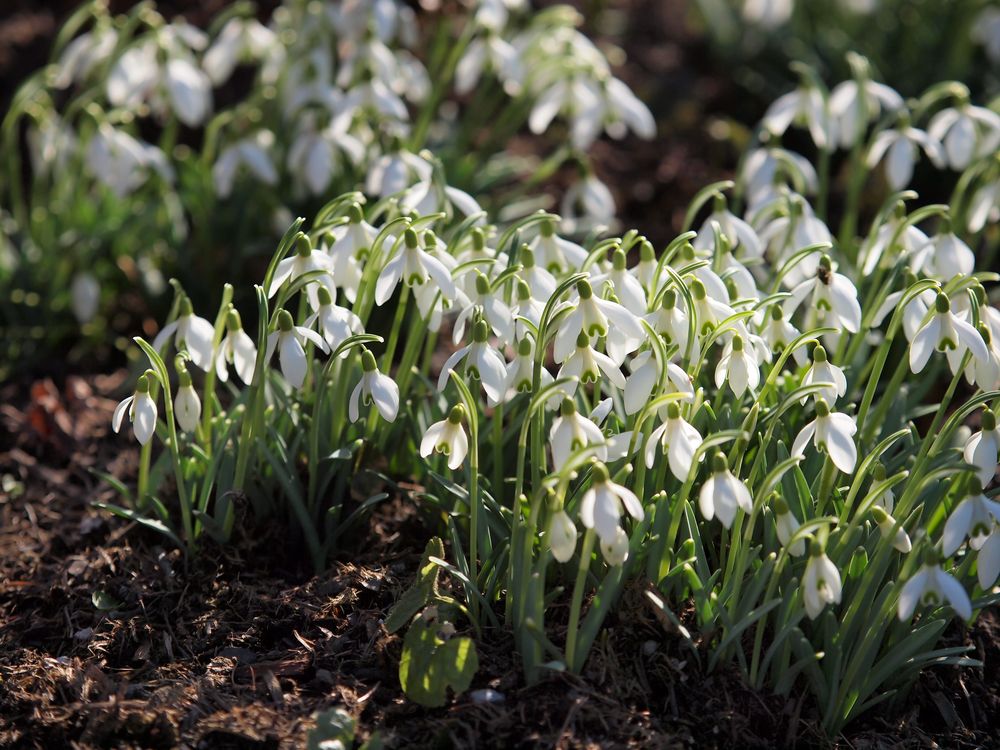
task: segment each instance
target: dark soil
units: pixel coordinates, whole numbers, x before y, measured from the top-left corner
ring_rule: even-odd
[[[0,748],[290,748],[303,746],[318,711],[341,705],[357,719],[359,740],[378,732],[389,748],[582,748],[823,747],[810,703],[749,690],[734,669],[704,673],[704,652],[695,658],[678,637],[663,628],[638,588],[627,592],[617,615],[596,645],[583,677],[555,674],[535,686],[525,686],[509,635],[488,631],[478,643],[481,665],[472,688],[492,688],[504,698],[488,705],[460,695],[442,709],[423,709],[404,699],[397,676],[402,639],[385,631],[382,618],[413,576],[428,530],[416,500],[400,496],[372,517],[357,549],[345,549],[322,576],[306,575],[280,524],[258,525],[237,535],[241,541],[225,549],[206,549],[192,562],[160,544],[160,539],[91,507],[94,501],[114,501],[114,492],[91,473],[105,469],[124,481],[133,481],[138,453],[130,437],[110,434],[110,416],[125,375],[6,386],[0,391],[0,657]],[[845,748],[995,747],[1000,723],[1000,620],[989,612],[966,634],[955,629],[951,641],[972,644],[985,670],[943,669],[926,673],[902,709],[871,717],[836,743]]]

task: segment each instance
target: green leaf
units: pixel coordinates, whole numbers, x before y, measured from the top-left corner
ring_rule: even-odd
[[[336,707],[323,712],[316,715],[316,727],[310,731],[307,741],[307,750],[327,750],[338,747],[343,748],[353,747],[355,731],[355,720],[349,713],[342,708]]]
[[[95,590],[92,595],[92,603],[99,611],[112,611],[121,607],[123,603],[103,590]]]
[[[444,546],[440,537],[434,537],[427,543],[415,582],[398,600],[389,613],[385,621],[385,627],[389,633],[394,633],[406,625],[419,611],[438,598],[437,587],[440,568],[437,564],[431,562],[431,558],[439,558],[444,556]]]
[[[427,707],[439,707],[445,704],[449,686],[457,694],[464,692],[469,686],[478,668],[478,658],[473,640],[468,637],[455,637],[445,640],[439,636],[439,626],[443,624],[421,615],[415,619],[406,635],[399,670],[400,682],[405,693],[413,701]]]

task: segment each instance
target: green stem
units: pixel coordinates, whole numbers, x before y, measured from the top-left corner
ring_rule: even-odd
[[[580,617],[583,597],[595,542],[595,533],[593,529],[588,529],[585,533],[579,561],[579,565],[572,595],[571,606],[565,653],[565,660],[567,667],[570,671],[576,671],[578,668],[576,651]]]

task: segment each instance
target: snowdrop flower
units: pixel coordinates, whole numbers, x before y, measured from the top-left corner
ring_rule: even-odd
[[[190,298],[183,296],[179,302],[177,319],[163,328],[155,338],[152,345],[155,350],[160,352],[172,337],[177,349],[186,348],[194,365],[207,372],[213,363],[213,349],[214,327],[209,321],[194,314]]]
[[[405,190],[400,199],[400,205],[403,210],[422,215],[444,212],[448,217],[455,216],[455,209],[464,216],[476,216],[484,213],[477,201],[468,193],[452,186],[439,184],[432,178],[417,183]],[[484,223],[485,219],[480,216],[475,223]]]
[[[842,586],[839,571],[826,555],[821,545],[815,539],[811,545],[809,557],[802,580],[802,588],[803,600],[808,617],[814,620],[823,610],[827,604],[836,604],[841,602]]]
[[[583,178],[575,182],[567,189],[562,198],[560,212],[563,219],[563,226],[570,232],[583,232],[599,226],[607,227],[614,224],[616,208],[613,196],[609,188],[592,173],[588,172]]]
[[[28,129],[27,136],[33,169],[40,176],[61,174],[67,169],[71,158],[75,158],[79,151],[78,139],[72,128],[55,113],[50,113]]]
[[[112,68],[107,81],[107,96],[112,104],[134,111],[144,101],[149,100],[153,109],[163,115],[170,109],[180,122],[190,127],[196,127],[206,122],[212,106],[211,80],[189,57],[167,51],[167,61],[161,62],[161,43],[151,40],[126,50]]]
[[[827,103],[822,92],[813,85],[804,85],[776,99],[765,113],[761,123],[772,135],[782,136],[793,122],[801,123],[807,127],[817,147],[826,150],[832,148],[833,125]]]
[[[302,387],[308,368],[308,359],[302,344],[307,340],[313,342],[323,353],[328,353],[329,349],[322,337],[314,331],[303,326],[295,326],[291,315],[285,310],[280,310],[277,319],[277,329],[268,335],[264,362],[269,362],[277,348],[282,373],[291,386],[297,389]]]
[[[442,262],[419,247],[419,240],[415,231],[408,228],[404,233],[402,249],[383,267],[376,284],[375,304],[382,305],[388,301],[400,280],[408,286],[422,286],[429,281],[431,286],[446,300],[453,300],[456,296],[456,288],[449,271]]]
[[[654,294],[663,284],[665,272],[659,265],[654,246],[645,238],[641,238],[639,244],[639,262],[631,270],[646,291],[648,295]]]
[[[475,23],[493,31],[500,31],[508,25],[510,12],[527,8],[527,0],[477,0],[474,18]]]
[[[737,250],[741,250],[740,257],[758,258],[762,256],[763,250],[761,241],[753,227],[745,221],[730,212],[725,206],[724,200],[718,199],[713,213],[704,221],[693,242],[694,248],[703,251],[711,251],[715,244],[715,235],[714,226],[718,226],[720,234],[727,241],[730,251],[735,254]]]
[[[668,464],[675,477],[682,482],[686,480],[694,460],[695,453],[702,442],[702,436],[698,431],[681,417],[678,405],[674,401],[667,404],[667,419],[649,435],[645,450],[645,459],[647,468],[652,468],[656,457],[656,449],[659,445],[668,458]]]
[[[615,567],[623,565],[628,558],[629,546],[629,538],[626,532],[622,528],[618,527],[615,532],[614,538],[610,541],[600,540],[600,548],[603,556],[608,565]]]
[[[760,231],[759,236],[766,249],[766,253],[776,265],[780,265],[798,251],[810,245],[831,244],[833,239],[828,227],[814,213],[811,207],[799,196],[783,197],[778,203],[786,205],[787,209],[765,225]],[[782,280],[785,285],[792,288],[803,281],[813,277],[818,269],[820,253],[814,252],[799,260],[786,274]]]
[[[252,18],[231,18],[223,27],[213,44],[206,52],[202,62],[205,71],[214,85],[218,86],[228,80],[239,63],[262,58],[278,46],[277,34]]]
[[[895,498],[891,488],[886,490],[879,496],[875,498],[873,505],[879,507],[890,514],[893,512]],[[876,462],[872,472],[873,480],[873,486],[885,480],[887,475],[885,466],[880,462]]]
[[[227,312],[226,325],[227,333],[221,343],[216,359],[216,370],[217,376],[221,382],[226,382],[228,378],[228,371],[227,364],[232,363],[240,379],[247,385],[252,385],[256,364],[257,350],[253,341],[242,328],[242,324],[239,312],[232,308]]]
[[[837,399],[846,395],[847,381],[842,369],[830,363],[827,358],[825,347],[818,345],[813,349],[813,362],[803,377],[802,382],[803,386],[815,383],[827,383],[831,384],[828,388],[824,388],[814,393],[816,399],[822,398],[830,404],[835,404]],[[805,404],[808,399],[804,398],[800,402]]]
[[[103,121],[87,148],[86,163],[89,171],[98,181],[106,186],[120,199],[130,194],[146,182],[153,173],[157,174],[167,183],[173,182],[174,173],[165,156],[159,149],[135,138]]]
[[[430,425],[421,441],[420,452],[421,457],[427,458],[434,452],[440,453],[448,457],[448,467],[454,471],[461,467],[468,452],[468,438],[462,426],[462,422],[465,417],[465,408],[460,404],[452,408],[447,418]]]
[[[565,362],[582,332],[591,337],[605,337],[607,352],[616,365],[621,363],[627,354],[638,349],[645,337],[645,331],[637,318],[620,304],[596,296],[589,282],[584,279],[577,284],[578,298],[575,303],[575,308],[563,319],[554,341],[554,356],[557,362]]]
[[[877,135],[867,156],[867,165],[872,168],[885,158],[886,177],[891,188],[897,191],[909,186],[918,152],[918,145],[936,166],[944,163],[944,155],[940,143],[926,132],[904,124],[898,129],[891,129],[883,131]]]
[[[416,182],[425,182],[430,180],[433,170],[432,165],[425,159],[404,149],[398,142],[394,148],[373,163],[367,175],[365,192],[372,196],[385,197],[401,193]]]
[[[359,400],[367,406],[374,404],[382,418],[389,422],[395,421],[399,406],[399,390],[397,385],[390,377],[379,372],[374,356],[367,348],[362,351],[362,365],[363,373],[359,382],[353,390],[349,400],[348,414],[351,421],[356,423],[359,418]]]
[[[702,334],[710,333],[717,325],[734,314],[733,308],[713,296],[709,295],[705,283],[699,278],[694,278],[689,281],[688,285],[693,301],[694,308],[693,312],[697,324],[696,331]]]
[[[149,392],[149,378],[154,377],[151,370],[139,377],[133,395],[126,398],[118,404],[113,413],[112,425],[115,432],[119,433],[126,411],[133,424],[133,428],[136,438],[141,445],[146,445],[154,434],[157,420],[157,406]]]
[[[995,526],[992,532],[979,551],[977,559],[977,575],[981,588],[985,591],[990,590],[1000,575],[1000,533]]]
[[[554,558],[561,563],[569,562],[575,552],[577,539],[577,528],[565,510],[561,509],[552,514],[548,531],[550,549]]]
[[[201,401],[193,386],[191,377],[185,366],[181,363],[178,369],[178,387],[174,402],[174,412],[178,424],[183,432],[194,432],[198,425],[201,414]]]
[[[830,109],[839,143],[844,148],[849,148],[855,145],[864,133],[865,129],[869,122],[877,120],[883,111],[892,112],[901,109],[904,105],[902,97],[891,87],[867,79],[843,81],[833,89],[830,96]]]
[[[982,494],[982,484],[976,475],[969,479],[968,496],[953,509],[945,525],[941,541],[942,552],[946,557],[954,554],[965,540],[969,537],[969,546],[974,550],[979,550],[993,530],[994,524],[1000,520],[1000,504]]]
[[[349,301],[354,303],[361,283],[364,263],[374,241],[378,234],[378,230],[366,221],[360,204],[353,203],[348,210],[348,222],[332,229],[333,242],[327,252],[331,259],[334,277]]]
[[[78,322],[83,325],[93,320],[98,311],[100,300],[100,285],[96,278],[91,273],[84,271],[75,274],[70,286],[71,300],[71,309]]]
[[[529,332],[529,323],[535,330],[539,327],[544,310],[545,304],[532,296],[530,287],[523,279],[518,278],[516,282],[516,302],[511,309],[511,318],[514,323],[515,336],[516,340],[523,340]]]
[[[299,118],[299,130],[288,152],[287,162],[289,171],[300,179],[312,195],[322,195],[335,175],[343,171],[343,157],[350,164],[357,166],[364,160],[365,148],[359,140],[347,132],[345,123],[332,122],[323,128],[318,125],[314,112],[307,112]]]
[[[981,336],[975,328],[952,312],[950,300],[942,291],[935,299],[935,312],[925,325],[919,329],[913,338],[909,352],[910,369],[915,373],[921,372],[934,351],[945,352],[952,372],[956,372],[966,352],[970,352],[975,359],[984,360],[989,359],[989,352]]]
[[[607,467],[602,462],[596,462],[592,470],[592,484],[582,498],[579,512],[580,520],[586,528],[595,530],[601,542],[609,546],[616,544],[622,507],[637,521],[641,521],[644,516],[643,508],[637,496],[630,490],[611,481]]]
[[[472,378],[480,381],[487,396],[488,406],[497,406],[506,394],[506,362],[501,354],[487,343],[488,327],[485,321],[481,320],[476,323],[473,333],[473,343],[458,350],[449,357],[443,366],[438,381],[438,391],[443,391],[448,382],[451,370],[457,369],[459,361],[466,360],[466,373]]]
[[[991,327],[985,323],[980,322],[978,328],[981,337],[986,345],[988,353],[987,359],[983,360],[972,358],[966,368],[965,375],[970,384],[978,384],[982,390],[992,390],[1000,386],[1000,341],[994,336]]]
[[[612,358],[593,349],[590,344],[590,338],[582,330],[578,335],[575,349],[564,361],[558,373],[558,377],[574,377],[579,382],[586,384],[594,384],[598,388],[602,382],[602,374],[613,387],[623,390],[626,386],[626,381],[620,369],[620,365]],[[567,386],[567,391],[572,395],[576,390],[576,382]]]
[[[805,157],[782,148],[775,147],[759,148],[749,152],[740,166],[738,177],[740,183],[745,189],[751,211],[773,196],[776,184],[784,184],[788,181],[795,185],[798,192],[811,194],[817,191],[819,183],[818,176],[813,166]]]
[[[987,222],[995,223],[1000,221],[1000,178],[985,182],[974,194],[969,204],[967,225],[970,232],[978,233],[986,226]]]
[[[946,282],[957,275],[971,275],[975,269],[975,255],[971,249],[952,232],[945,232],[936,236],[914,251],[911,263],[914,272],[924,271],[930,277]]]
[[[800,522],[792,513],[786,501],[780,496],[775,495],[773,503],[777,536],[782,545],[788,550],[789,554],[795,557],[802,556],[805,552],[805,540],[800,537],[792,541],[801,526]]]
[[[519,93],[523,72],[517,53],[513,46],[495,33],[488,33],[484,36],[474,39],[469,45],[457,65],[455,72],[455,91],[462,96],[472,91],[478,83],[484,70],[493,70],[503,85],[505,92],[513,97]]]
[[[790,20],[794,9],[794,0],[744,0],[742,7],[742,16],[747,23],[759,26],[768,31],[772,31],[782,26]]]
[[[621,247],[616,247],[612,255],[612,268],[606,273],[593,276],[590,281],[591,285],[599,290],[606,284],[610,285],[615,295],[626,309],[634,315],[640,317],[647,313],[647,306],[646,295],[641,283],[626,268],[626,256]]]
[[[261,130],[252,137],[243,139],[223,149],[212,170],[213,181],[217,195],[221,198],[226,198],[231,194],[237,173],[244,167],[257,180],[267,185],[274,186],[278,181],[278,174],[268,154],[274,143],[274,134],[268,130]]]
[[[699,495],[699,508],[704,518],[710,522],[716,515],[725,528],[730,529],[739,508],[746,513],[751,513],[754,504],[746,486],[729,471],[725,456],[720,452],[715,452],[712,461],[712,474],[704,484]]]
[[[518,342],[517,353],[514,358],[507,366],[505,382],[506,400],[510,401],[517,393],[527,393],[532,391],[534,371],[534,360],[533,356],[534,346],[532,339],[526,336]],[[540,370],[540,387],[544,388],[549,383],[553,381],[552,375],[543,366]],[[557,397],[548,401],[551,408],[559,403]]]
[[[336,305],[329,291],[324,285],[318,288],[318,306],[315,313],[306,320],[304,324],[306,328],[312,328],[318,325],[317,329],[329,346],[331,352],[335,349],[352,335],[363,333],[364,329],[360,318],[349,309]],[[347,357],[349,353],[344,351],[340,356]]]
[[[319,307],[318,287],[324,285],[333,299],[336,295],[336,286],[330,271],[332,263],[330,257],[321,250],[314,249],[308,236],[300,232],[295,243],[295,254],[280,261],[277,266],[268,291],[268,297],[272,298],[287,281],[290,285],[300,277],[310,273],[319,272],[319,276],[306,284],[305,291],[311,306],[314,310]]]
[[[687,348],[690,330],[689,317],[681,306],[677,291],[673,289],[667,289],[663,294],[659,308],[647,314],[646,318],[655,331],[660,334],[667,346],[676,345],[682,352]],[[699,331],[695,328],[692,346],[696,349],[699,345]]]
[[[549,437],[553,460],[553,469],[557,472],[561,471],[573,453],[589,446],[595,446],[597,451],[593,454],[600,460],[607,460],[607,451],[605,445],[605,436],[597,425],[589,419],[578,414],[573,399],[563,398],[559,415],[555,419],[550,430]]]
[[[529,245],[523,244],[517,255],[522,267],[519,276],[527,285],[533,298],[544,306],[553,295],[557,285],[555,278],[549,270],[536,264],[535,254]]]
[[[825,399],[818,399],[815,404],[816,418],[802,429],[796,437],[791,450],[791,456],[803,456],[807,444],[812,440],[817,450],[826,452],[835,466],[847,475],[854,471],[857,459],[857,451],[853,437],[857,430],[854,419],[844,413],[832,413]]]
[[[984,47],[987,56],[993,63],[1000,63],[1000,8],[985,6],[971,27],[970,36]]]
[[[760,382],[759,363],[745,347],[743,337],[737,334],[726,344],[723,354],[716,368],[715,377],[716,386],[721,389],[724,383],[728,383],[734,395],[739,399],[748,389],[752,395],[756,390]]]
[[[814,277],[804,280],[793,288],[790,297],[784,302],[784,314],[789,317],[809,297],[810,319],[815,319],[818,325],[831,325],[856,334],[861,326],[862,313],[856,287],[847,277],[832,270],[831,262],[828,255],[823,255],[820,260]]]
[[[554,273],[561,273],[571,269],[580,268],[587,256],[586,250],[579,245],[568,240],[558,237],[555,233],[555,226],[551,221],[547,220],[540,223],[539,233],[530,243],[529,248],[533,251],[535,261],[543,268]]]
[[[871,506],[871,512],[879,528],[882,538],[890,540],[896,550],[904,554],[910,552],[912,545],[909,537],[905,530],[901,525],[897,529],[897,521],[882,508],[878,505]]]
[[[629,415],[637,413],[650,401],[654,388],[659,384],[660,368],[657,359],[650,349],[637,355],[630,363],[631,374],[626,380],[624,391],[624,412]],[[664,393],[678,392],[684,394],[684,400],[694,401],[694,390],[691,377],[673,362],[667,362],[667,378]]]
[[[76,82],[84,80],[103,62],[113,54],[118,40],[117,32],[110,26],[99,24],[89,31],[78,36],[66,45],[56,65],[56,73],[52,83],[56,88],[64,89]]]
[[[967,102],[956,107],[941,110],[930,121],[927,132],[931,138],[942,143],[944,147],[944,163],[953,170],[962,171],[976,158],[992,153],[1000,146],[1000,115],[987,108],[974,106]]]
[[[878,229],[872,242],[866,242],[861,251],[862,264],[861,269],[862,274],[869,275],[875,270],[885,253],[890,250],[894,255],[897,251],[902,255],[914,254],[917,250],[925,247],[930,241],[925,233],[911,224],[907,225],[900,231],[900,226],[906,219],[905,206],[900,203],[887,221]]]
[[[965,462],[976,468],[977,476],[982,486],[987,486],[994,478],[997,469],[1000,456],[1000,429],[998,429],[996,416],[992,410],[987,409],[982,412],[980,431],[971,435],[965,444],[963,454]]]
[[[779,304],[773,304],[765,315],[765,319],[761,322],[760,329],[761,336],[769,348],[776,353],[780,353],[801,334],[792,324],[787,321]],[[792,356],[798,365],[802,366],[806,361],[806,354],[805,347],[799,346],[792,352]]]
[[[453,342],[457,344],[464,338],[466,323],[477,311],[481,313],[503,345],[514,341],[514,321],[510,308],[505,304],[499,291],[491,288],[489,279],[481,272],[477,270],[475,274],[475,289],[468,302],[460,312],[455,322],[453,332]]]
[[[901,621],[906,621],[912,616],[918,604],[934,608],[940,607],[947,603],[951,605],[957,614],[965,620],[970,620],[972,616],[972,606],[969,596],[959,582],[952,576],[941,569],[935,551],[929,550],[920,571],[908,580],[901,589],[898,604],[898,616]]]

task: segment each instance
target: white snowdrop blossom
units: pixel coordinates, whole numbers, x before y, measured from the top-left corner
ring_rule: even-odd
[[[626,256],[621,247],[617,247],[612,254],[612,267],[608,272],[592,276],[590,280],[591,286],[599,291],[603,289],[605,285],[609,285],[620,302],[627,310],[637,317],[641,317],[647,314],[647,306],[646,293],[638,279],[626,269]]]
[[[82,271],[75,274],[70,285],[71,308],[75,317],[81,325],[85,325],[94,319],[99,309],[101,290],[100,284],[91,272]]]
[[[760,382],[760,376],[759,363],[745,345],[743,337],[737,334],[732,337],[725,347],[715,372],[715,380],[717,388],[722,388],[724,384],[728,384],[734,395],[739,399],[746,391],[755,392]]]
[[[534,260],[538,263],[540,267],[550,272],[559,273],[581,267],[587,255],[586,251],[582,246],[560,237],[555,234],[555,225],[547,220],[540,223],[539,234],[529,243],[529,248],[533,253]]]
[[[969,546],[974,550],[979,550],[993,530],[995,523],[1000,522],[1000,504],[982,494],[982,485],[978,478],[974,476],[969,480],[968,495],[952,511],[945,525],[941,541],[942,553],[946,556],[950,556],[956,552],[965,540],[969,538]]]
[[[114,411],[112,419],[112,425],[115,432],[119,432],[126,413],[133,424],[133,430],[136,438],[141,445],[146,445],[154,434],[157,420],[157,406],[149,392],[149,378],[154,376],[149,372],[138,378],[133,395],[126,398],[117,405]]]
[[[976,158],[995,152],[1000,144],[1000,116],[989,108],[974,106],[966,102],[956,107],[941,110],[930,121],[927,132],[930,137],[943,144],[944,163],[953,170],[962,171]]]
[[[608,227],[615,223],[616,206],[611,190],[592,173],[588,173],[569,187],[564,194],[560,206],[560,212],[563,219],[562,225],[568,232],[584,232],[600,226]]]
[[[820,260],[814,277],[804,280],[791,290],[791,295],[784,303],[784,314],[789,318],[800,305],[808,299],[809,320],[815,320],[817,325],[830,325],[852,333],[857,333],[861,325],[862,313],[855,284],[845,276],[832,270],[829,256],[823,255]]]
[[[980,333],[967,322],[952,312],[950,299],[942,292],[936,296],[933,316],[918,330],[912,339],[909,351],[909,361],[911,370],[915,373],[922,372],[934,350],[945,353],[953,373],[957,372],[966,352],[970,352],[975,359],[984,360],[989,359],[989,352]]]
[[[201,414],[202,403],[192,384],[191,377],[186,368],[178,371],[179,383],[174,402],[174,413],[178,424],[183,432],[193,433],[198,426]]]
[[[549,546],[553,556],[558,562],[564,563],[569,561],[575,552],[577,539],[577,528],[572,520],[565,510],[561,509],[553,513],[550,519],[548,531]]]
[[[442,367],[437,386],[439,392],[444,390],[448,382],[451,371],[456,369],[459,363],[464,360],[466,364],[466,374],[475,380],[479,380],[487,397],[487,402],[491,407],[499,404],[506,392],[506,362],[498,350],[488,344],[488,327],[485,321],[481,320],[476,323],[473,333],[473,341],[470,345],[460,348],[449,357]]]
[[[913,252],[911,259],[911,267],[914,272],[922,271],[931,277],[946,282],[957,275],[971,275],[975,267],[975,255],[971,249],[952,232],[945,232],[935,236]]]
[[[666,418],[660,426],[653,430],[647,441],[645,449],[645,460],[647,468],[652,468],[655,462],[657,445],[667,454],[669,468],[675,477],[682,482],[686,480],[694,460],[695,454],[702,442],[702,436],[696,429],[681,417],[678,405],[674,401],[667,404]]]
[[[802,580],[802,595],[807,614],[810,619],[816,619],[827,605],[840,603],[842,594],[842,586],[841,579],[838,569],[826,555],[822,547],[818,542],[814,541],[811,547],[809,557]]]
[[[411,228],[404,232],[402,248],[383,268],[377,280],[375,298],[376,304],[382,305],[389,300],[395,288],[401,280],[408,286],[423,286],[428,284],[447,301],[454,300],[457,292],[449,270],[442,262],[420,247],[417,235]]]
[[[977,476],[983,487],[987,486],[994,479],[1000,458],[1000,432],[998,428],[996,416],[992,410],[987,409],[982,412],[980,431],[971,434],[964,446],[963,455],[965,462],[975,468]]]
[[[556,361],[562,362],[571,354],[581,332],[590,337],[606,337],[608,356],[617,364],[622,363],[627,354],[638,349],[645,337],[645,332],[637,317],[620,304],[596,296],[589,282],[583,279],[576,286],[578,296],[573,310],[563,320],[555,337],[554,354]]]
[[[465,417],[465,408],[460,404],[452,408],[447,418],[431,425],[425,433],[421,441],[420,455],[426,459],[434,452],[440,453],[448,457],[448,467],[454,471],[461,467],[468,452],[469,442],[461,422]]]
[[[960,583],[951,575],[943,571],[934,554],[930,553],[919,571],[906,582],[900,592],[898,603],[898,616],[901,621],[906,621],[912,616],[918,604],[929,607],[937,608],[949,603],[957,614],[965,620],[970,620],[972,616],[972,606],[970,598]]]
[[[331,232],[333,239],[326,252],[331,259],[333,274],[337,284],[343,291],[348,300],[353,303],[356,299],[362,280],[363,268],[372,245],[379,231],[366,221],[360,204],[354,203],[348,209],[348,222],[335,227]]]
[[[1000,532],[995,525],[993,530],[978,552],[977,561],[977,577],[981,588],[985,591],[990,590],[1000,576]]]
[[[357,422],[360,417],[360,403],[369,406],[374,404],[382,418],[389,422],[395,421],[399,408],[400,397],[398,385],[387,375],[379,372],[374,356],[369,350],[365,349],[362,354],[362,365],[363,373],[361,378],[350,395],[348,406],[348,415],[351,422]]]
[[[790,20],[794,9],[794,0],[743,0],[742,9],[742,17],[747,23],[759,26],[767,30],[774,30],[784,25]]]
[[[269,298],[274,297],[282,286],[287,282],[291,284],[306,274],[320,274],[305,284],[305,291],[311,307],[315,310],[319,307],[318,288],[324,285],[332,298],[336,297],[336,287],[331,271],[332,263],[330,257],[321,250],[313,248],[308,236],[300,233],[295,243],[295,253],[279,262],[276,268],[267,293]]]
[[[593,384],[597,387],[608,384],[620,390],[626,389],[627,384],[626,379],[621,372],[620,367],[612,358],[593,349],[587,334],[581,331],[578,337],[574,351],[566,357],[558,373],[558,377],[573,377],[578,381],[585,384]],[[576,391],[576,383],[566,386],[566,391],[573,395]],[[607,383],[602,383],[603,378],[607,378]]]
[[[184,295],[179,302],[177,319],[165,326],[155,338],[152,345],[155,350],[162,351],[164,347],[172,338],[178,351],[186,347],[194,365],[207,372],[214,362],[213,345],[214,327],[209,321],[194,314],[192,304],[189,298]]]
[[[918,147],[923,150],[935,165],[941,165],[944,161],[943,149],[937,140],[924,131],[904,124],[898,129],[885,130],[878,134],[873,142],[867,157],[868,166],[873,167],[884,159],[887,180],[892,190],[900,190],[908,186],[911,180],[918,153]]]
[[[716,452],[712,460],[712,474],[702,487],[699,496],[699,507],[703,517],[709,521],[717,516],[725,528],[731,528],[738,509],[750,514],[753,508],[753,502],[748,489],[739,479],[730,472],[724,455],[720,452]]]
[[[629,364],[632,373],[626,380],[623,397],[625,413],[629,415],[638,413],[649,401],[660,377],[660,368],[656,357],[651,350],[645,350],[637,355]],[[667,376],[662,393],[683,393],[683,400],[693,401],[695,396],[691,377],[679,366],[672,362],[666,362]]]
[[[318,289],[318,306],[314,314],[307,319],[304,324],[306,328],[315,328],[322,336],[332,351],[353,335],[363,333],[364,329],[361,320],[354,312],[349,309],[336,305],[327,287],[321,285]],[[349,352],[344,352],[339,356],[344,357],[348,356]]]
[[[808,129],[813,140],[817,147],[823,149],[831,149],[834,135],[832,122],[828,104],[820,90],[812,85],[803,85],[795,90],[783,95],[773,102],[762,118],[762,124],[771,133],[777,136],[782,136],[793,123],[800,123]]]
[[[817,399],[822,398],[830,404],[835,404],[838,398],[845,397],[847,390],[847,381],[842,369],[828,361],[826,350],[818,344],[814,349],[812,357],[812,364],[803,376],[802,382],[803,386],[822,383],[830,383],[829,387],[819,390],[813,395]],[[807,398],[803,398],[801,402],[806,404]]]
[[[101,183],[107,187],[120,199],[126,197],[144,184],[155,174],[168,183],[173,183],[174,173],[163,152],[157,148],[134,137],[122,130],[105,122],[100,124],[86,151],[86,164],[89,172]]]
[[[549,439],[553,460],[553,469],[558,472],[565,466],[572,453],[590,446],[596,446],[595,456],[601,460],[607,460],[606,439],[600,428],[591,420],[578,414],[574,402],[568,397],[562,401],[559,414],[553,422],[549,435]]]
[[[879,505],[873,505],[871,511],[883,539],[890,540],[896,550],[904,554],[909,553],[912,547],[911,539],[901,524],[897,525],[897,521]]]
[[[205,54],[202,63],[204,69],[214,85],[218,86],[228,80],[238,64],[261,59],[278,48],[278,40],[275,32],[263,25],[254,18],[236,18],[229,19]]]
[[[336,120],[324,126],[318,123],[314,112],[306,112],[298,118],[296,135],[288,151],[287,162],[289,171],[312,195],[322,195],[336,175],[344,171],[345,164],[358,166],[363,160],[365,152],[363,144],[346,131],[346,124]]]
[[[777,536],[782,545],[787,549],[789,554],[795,557],[801,556],[806,552],[805,539],[801,536],[795,538],[796,534],[802,525],[791,511],[786,501],[780,496],[776,496],[773,503]]]
[[[506,391],[505,401],[510,401],[519,393],[529,393],[533,390],[534,367],[534,344],[530,337],[525,336],[518,343],[516,356],[507,366],[505,383]],[[543,367],[539,370],[541,389],[553,381],[552,375]],[[557,396],[547,402],[553,408],[560,403]]]
[[[118,40],[118,35],[114,28],[100,23],[92,29],[78,36],[66,45],[56,64],[56,72],[52,83],[56,88],[65,89],[74,83],[86,80],[95,69],[113,54]]]
[[[502,344],[514,342],[514,320],[510,309],[502,299],[502,289],[492,289],[488,277],[478,270],[473,272],[475,277],[474,289],[466,305],[461,309],[453,327],[453,342],[457,344],[463,339],[467,322],[479,311]]]
[[[234,309],[230,309],[227,314],[226,323],[226,334],[221,343],[215,360],[217,376],[221,382],[228,382],[228,364],[233,364],[239,378],[247,385],[252,385],[256,364],[257,350],[253,340],[244,331],[239,313]]]
[[[847,475],[853,473],[857,460],[857,449],[853,437],[857,430],[854,419],[845,414],[831,412],[828,403],[823,399],[818,399],[815,404],[816,418],[802,429],[794,440],[790,456],[803,456],[806,446],[811,440],[818,450],[826,452],[835,466]]]
[[[457,65],[455,72],[455,91],[463,95],[472,91],[477,85],[484,71],[488,70],[493,71],[502,83],[506,94],[513,96],[519,92],[524,73],[517,52],[511,44],[494,33],[488,33],[471,41]]]
[[[602,555],[609,566],[615,567],[623,565],[628,558],[629,546],[629,538],[626,532],[622,528],[618,527],[615,532],[613,540],[608,541],[599,539]]]
[[[433,167],[427,160],[400,147],[385,154],[373,163],[367,175],[365,192],[371,196],[386,197],[401,193],[416,182],[426,182],[430,180],[433,172]]]
[[[225,148],[212,168],[213,183],[217,194],[221,199],[231,195],[236,177],[241,170],[245,170],[261,183],[272,186],[276,185],[279,179],[277,171],[269,155],[274,143],[274,135],[270,130],[260,130],[253,136],[240,140]]]
[[[579,515],[581,521],[586,528],[595,530],[601,542],[609,546],[617,544],[619,524],[623,505],[626,512],[639,522],[644,518],[644,512],[638,497],[630,490],[611,481],[607,467],[602,463],[596,462],[591,472],[592,484],[581,500]]]
[[[971,27],[971,38],[983,46],[987,56],[993,63],[1000,63],[1000,8],[987,5],[982,10]]]
[[[285,309],[278,312],[277,329],[268,335],[264,361],[269,362],[277,348],[282,373],[290,385],[297,389],[302,387],[308,370],[309,360],[303,347],[304,341],[310,341],[325,353],[330,352],[327,344],[319,334],[305,326],[295,326],[291,316]]]
[[[905,106],[902,97],[889,86],[865,79],[844,81],[837,85],[831,92],[829,103],[838,142],[842,148],[849,148],[855,145],[864,133],[869,122],[877,120],[883,112],[894,112]]]
[[[765,314],[760,326],[760,334],[765,343],[773,352],[779,353],[785,350],[800,334],[797,328],[786,320],[781,305],[773,304]],[[799,366],[804,365],[808,356],[804,346],[800,346],[792,351],[792,356]]]

